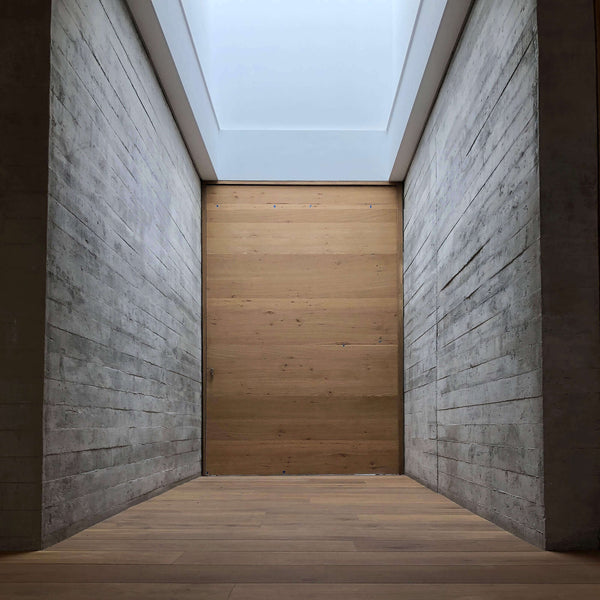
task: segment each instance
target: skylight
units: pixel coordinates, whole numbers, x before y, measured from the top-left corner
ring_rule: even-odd
[[[466,0],[128,0],[201,176],[208,179],[235,180],[261,180],[378,181],[402,178],[470,3]]]
[[[287,0],[183,0],[184,10],[206,80],[220,128],[228,130],[386,130],[402,64],[415,19],[418,2],[387,0],[305,0],[298,2]]]

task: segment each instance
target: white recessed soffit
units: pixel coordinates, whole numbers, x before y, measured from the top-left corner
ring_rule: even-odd
[[[403,180],[472,0],[127,0],[199,173],[204,180],[275,181],[397,181]]]

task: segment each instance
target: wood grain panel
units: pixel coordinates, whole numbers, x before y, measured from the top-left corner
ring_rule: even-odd
[[[213,298],[346,298],[354,300],[361,298],[395,298],[397,281],[396,264],[396,254],[381,255],[371,254],[360,255],[344,254],[337,255],[323,254],[300,255],[270,254],[211,254],[209,249],[207,272],[207,290],[209,301]]]
[[[239,399],[241,395],[273,395],[297,394],[318,396],[354,395],[359,388],[368,396],[397,394],[397,347],[390,345],[348,345],[340,343],[327,345],[275,345],[253,346],[216,344],[208,348],[208,366],[214,370],[214,378],[209,381],[209,391],[219,396],[223,402],[228,397]]]
[[[367,303],[362,299],[281,299],[273,298],[263,299],[213,298],[211,304],[212,309],[209,315],[208,343],[213,344],[226,339],[230,344],[274,344],[284,339],[290,344],[387,344],[396,345],[398,338],[398,315],[396,300],[388,298],[373,298]],[[232,331],[230,324],[232,319],[239,325]]]
[[[343,210],[332,208],[322,208],[316,209],[309,205],[312,210],[306,210],[306,206],[289,206],[284,209],[273,210],[273,206],[254,205],[234,210],[226,207],[207,207],[207,220],[213,223],[291,223],[309,223],[313,224],[342,223],[348,224],[359,223],[388,223],[396,217],[396,208],[380,207],[373,206],[368,212],[363,209]]]
[[[217,186],[207,185],[206,203],[209,210],[213,207],[228,208],[235,211],[238,207],[245,208],[252,206],[268,207],[275,206],[280,208],[291,207],[340,209],[344,211],[364,209],[371,207],[378,209],[396,209],[396,200],[394,194],[395,186],[322,186],[318,185],[310,186],[279,185],[275,186],[245,185]]]
[[[206,264],[206,472],[216,474],[345,473],[397,473],[399,468],[398,383],[398,198],[395,186],[317,186],[208,185],[205,189]]]
[[[315,474],[352,474],[357,472],[385,474],[397,461],[398,449],[397,439],[357,441],[353,440],[286,440],[278,441],[245,439],[241,441],[228,441],[212,440],[209,435],[207,442],[208,448],[213,450],[213,455],[208,457],[209,463],[210,474],[218,474],[230,470],[232,464],[239,475],[251,475],[259,470],[271,474],[291,474],[309,470]]]
[[[376,396],[329,395],[329,402],[322,402],[320,396],[277,395],[267,396],[262,394],[238,396],[234,401],[225,402],[216,394],[211,394],[207,402],[212,417],[218,419],[253,419],[258,413],[267,419],[277,418],[284,414],[287,419],[298,418],[310,418],[315,421],[331,420],[346,414],[364,414],[371,418],[378,418],[387,419],[396,407],[397,399],[395,394]]]
[[[334,222],[330,223],[288,222],[267,223],[257,222],[235,223],[213,223],[209,227],[208,243],[215,254],[251,254],[255,253],[296,255],[313,254],[395,254],[396,248],[395,223],[376,222],[372,223],[357,222],[345,223]]]
[[[212,418],[210,430],[206,432],[211,440],[261,440],[265,439],[286,440],[368,440],[397,439],[396,424],[386,418],[352,420],[345,418],[315,419],[310,417],[296,418],[289,418],[280,414],[274,418],[267,418],[261,414],[259,418],[245,419],[222,419]]]

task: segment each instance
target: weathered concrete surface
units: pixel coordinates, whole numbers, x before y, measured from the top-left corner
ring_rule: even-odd
[[[405,413],[406,473],[535,544],[544,543],[542,414],[542,340],[540,276],[537,88],[538,64],[535,2],[522,0],[476,1],[405,182],[404,240],[405,348]]]
[[[47,190],[48,115],[50,35],[50,0],[3,0],[0,4],[0,550],[25,550],[39,547],[41,526],[41,444],[44,355],[44,314]]]
[[[600,321],[598,263],[598,158],[594,2],[587,0],[576,0],[566,3],[559,0],[543,0],[538,8],[540,88],[540,169],[543,332],[543,386],[546,546],[551,549],[598,548],[600,541],[600,392],[599,364],[600,350]]]
[[[52,14],[51,97],[48,228],[46,377],[45,382],[42,541],[47,545],[171,485],[201,472],[201,269],[200,182],[123,1],[119,0],[54,0]]]

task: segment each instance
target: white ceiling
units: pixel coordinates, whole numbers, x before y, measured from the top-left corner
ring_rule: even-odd
[[[403,178],[471,1],[468,0],[128,0],[133,13],[201,176],[205,179],[238,180],[386,181]]]

